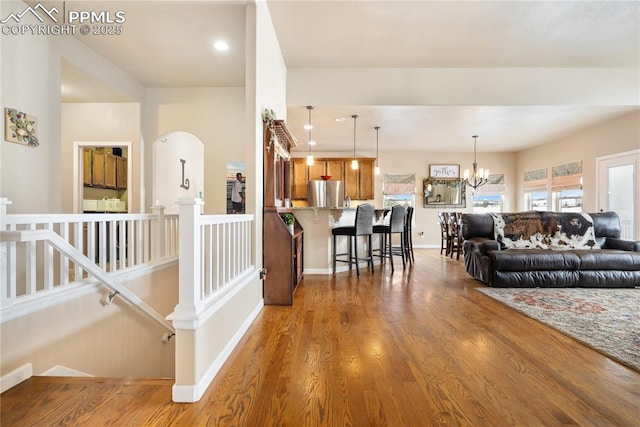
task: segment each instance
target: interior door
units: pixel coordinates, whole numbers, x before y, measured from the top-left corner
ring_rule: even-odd
[[[640,164],[640,149],[631,152],[621,153],[617,155],[597,158],[597,175],[598,189],[597,206],[600,211],[616,211],[620,216],[622,228],[621,238],[626,239],[640,240],[640,210],[638,206],[640,199],[640,187],[638,171]]]

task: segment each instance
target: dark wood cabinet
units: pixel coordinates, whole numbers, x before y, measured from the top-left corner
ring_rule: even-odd
[[[292,305],[294,293],[297,286],[302,280],[304,263],[303,244],[304,232],[298,221],[294,224],[293,233],[281,218],[282,211],[265,209],[263,220],[264,247],[263,252],[263,266],[268,270],[263,285],[263,296],[265,304],[272,305]]]
[[[290,208],[286,207],[284,201],[292,198],[292,187],[302,169],[297,169],[288,158],[291,147],[295,146],[295,141],[288,131],[283,121],[276,120],[270,126],[265,123],[264,130],[264,171],[263,240],[264,244],[263,253],[263,266],[267,271],[263,281],[263,296],[265,304],[272,305],[292,305],[295,290],[303,278],[304,255],[303,250],[304,231],[299,222],[295,222],[292,229],[284,223],[281,215],[286,212],[292,212]],[[276,133],[278,142],[281,146],[276,147],[271,137],[272,131]]]

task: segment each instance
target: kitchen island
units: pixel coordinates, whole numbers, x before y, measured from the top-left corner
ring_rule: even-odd
[[[332,235],[331,231],[334,227],[353,225],[355,221],[356,208],[297,207],[291,210],[304,229],[305,234],[304,245],[304,274],[332,274]],[[348,240],[345,236],[339,236],[337,243],[337,253],[347,252]],[[358,238],[358,253],[365,253],[366,238]],[[376,215],[373,223],[382,223],[382,217],[383,209],[375,209]],[[348,271],[349,264],[339,263],[335,272]],[[374,250],[379,247],[379,240],[375,234],[372,240]],[[362,267],[366,267],[366,263],[362,263]],[[374,263],[379,263],[379,260],[374,260]]]

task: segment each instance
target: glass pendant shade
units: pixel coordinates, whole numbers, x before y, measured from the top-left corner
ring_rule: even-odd
[[[353,154],[353,159],[351,163],[351,167],[353,170],[357,170],[359,166],[358,164],[358,160],[356,158],[356,123],[358,116],[356,115],[352,115],[352,117],[354,121],[354,133]]]
[[[375,176],[380,174],[379,159],[379,140],[378,135],[379,137],[379,130],[380,128],[381,127],[377,126],[373,128],[376,130],[376,163],[374,171]]]
[[[311,131],[313,127],[311,123],[311,112],[313,108],[312,106],[307,106],[308,112],[308,123],[305,127],[308,131],[308,154],[306,157],[306,164],[310,166],[314,164],[314,158],[311,152],[312,139],[311,138]]]

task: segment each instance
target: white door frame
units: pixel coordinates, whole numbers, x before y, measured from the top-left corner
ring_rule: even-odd
[[[603,162],[618,159],[623,161],[625,157],[629,157],[629,161],[627,164],[633,164],[635,173],[634,192],[634,239],[640,239],[640,211],[637,207],[640,201],[640,184],[639,180],[640,174],[640,149],[639,149],[603,156],[596,158],[596,205],[598,212],[607,209],[607,200],[603,200],[602,193],[605,190],[604,185],[606,177],[601,176]]]
[[[86,147],[126,147],[127,151],[127,200],[127,208],[130,209],[131,204],[132,192],[129,187],[131,183],[132,160],[130,156],[132,152],[132,142],[81,141],[74,141],[73,146],[73,157],[76,161],[73,161],[73,213],[83,213],[83,207],[81,190],[84,186],[83,179],[83,149]]]

